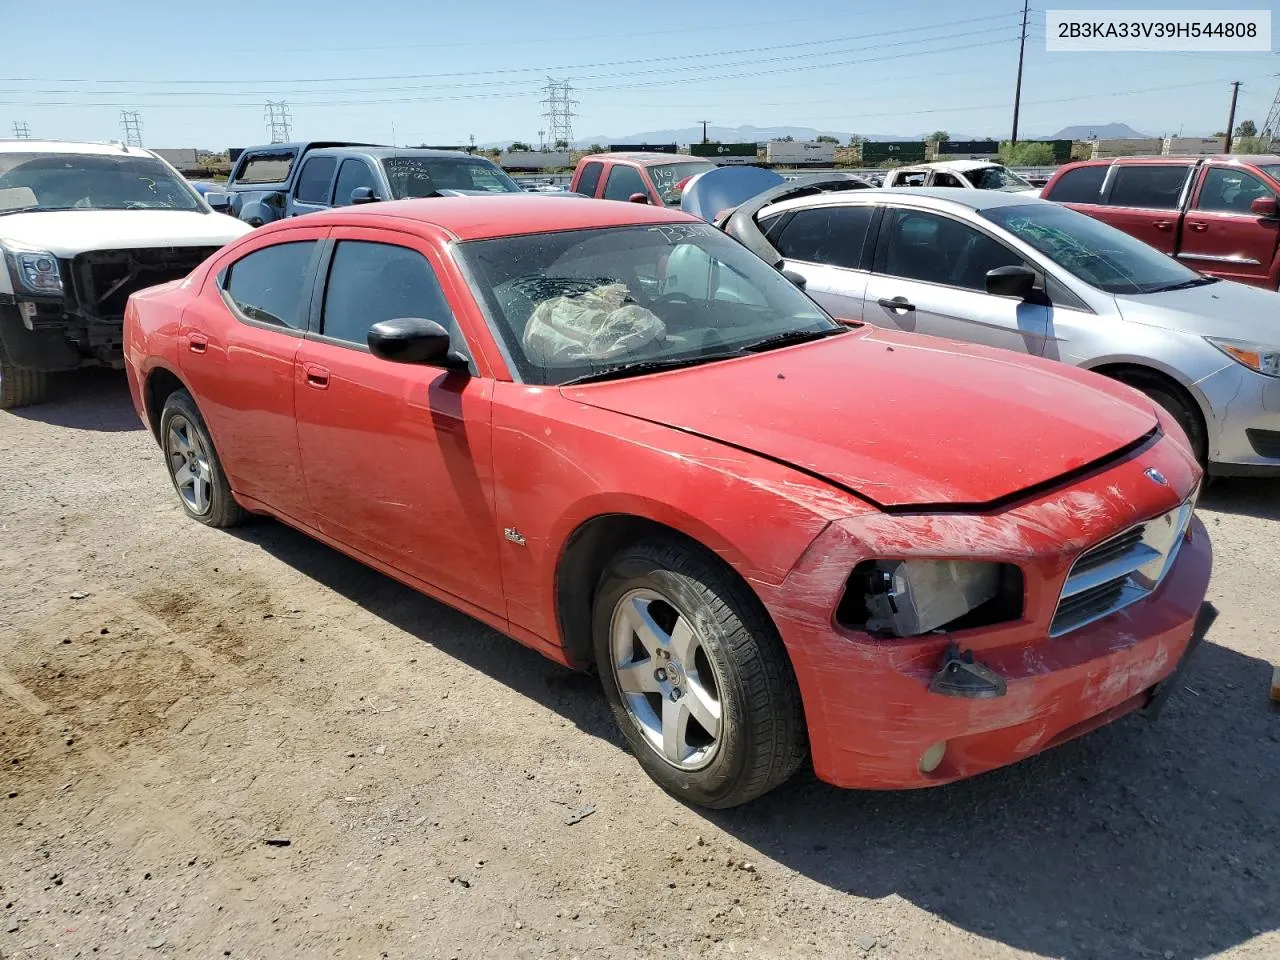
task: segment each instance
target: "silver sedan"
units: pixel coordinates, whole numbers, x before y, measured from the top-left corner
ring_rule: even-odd
[[[965,189],[881,190],[871,189],[772,200],[763,206],[748,202],[720,223],[732,235],[791,273],[833,316],[1057,359],[1126,382],[1169,410],[1182,426],[1195,452],[1215,475],[1280,475],[1280,294],[1201,275],[1122,232],[1062,206],[1024,196]]]

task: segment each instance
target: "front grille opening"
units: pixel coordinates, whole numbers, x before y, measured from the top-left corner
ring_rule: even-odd
[[[1248,428],[1245,433],[1256,454],[1263,457],[1280,459],[1280,432],[1267,430]]]
[[[73,275],[80,309],[85,315],[106,320],[122,320],[128,297],[133,293],[151,286],[183,278],[220,247],[214,246],[202,247],[169,247],[149,249],[98,251],[79,255],[74,259]]]
[[[1014,564],[998,564],[998,590],[995,596],[964,614],[930,631],[934,633],[972,629],[1013,621],[1022,617],[1024,608],[1025,584],[1022,570]],[[867,624],[872,615],[867,598],[876,588],[881,569],[877,560],[867,560],[857,565],[849,577],[836,611],[836,623],[845,628],[870,633],[874,636],[888,638],[896,635],[888,632],[868,630]]]
[[[1119,604],[1123,596],[1126,580],[1121,579],[1107,582],[1075,595],[1061,602],[1055,620],[1055,626],[1067,627],[1072,624],[1087,622],[1110,610]]]
[[[1101,566],[1126,554],[1142,541],[1145,530],[1145,526],[1137,526],[1109,540],[1087,552],[1078,559],[1072,570],[1072,577]]]

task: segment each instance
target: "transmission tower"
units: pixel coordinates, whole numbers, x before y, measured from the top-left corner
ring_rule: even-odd
[[[15,139],[30,139],[31,136],[28,124],[24,121],[14,121],[12,125],[13,135]]]
[[[273,101],[267,100],[264,117],[266,121],[271,143],[282,143],[291,140],[291,115],[286,101]]]
[[[1276,139],[1280,139],[1280,89],[1278,89],[1272,106],[1260,134],[1266,141],[1266,150],[1270,148],[1270,142]]]
[[[572,88],[568,80],[558,81],[548,76],[546,85],[542,89],[544,96],[542,103],[546,108],[543,115],[546,120],[546,127],[550,143],[553,148],[561,142],[571,146],[573,141],[573,128],[574,108],[579,102],[571,98]]]
[[[121,110],[120,121],[124,136],[125,146],[142,147],[142,123],[138,111]]]

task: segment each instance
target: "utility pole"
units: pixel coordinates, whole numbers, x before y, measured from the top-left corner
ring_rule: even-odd
[[[1029,8],[1029,0],[1024,0],[1018,64],[1016,82],[1011,141],[1011,145],[1017,145],[1021,89]]]
[[[1238,94],[1239,89],[1242,84],[1239,80],[1232,83],[1233,89],[1225,138],[1225,146],[1224,153],[1231,154],[1234,126],[1234,119],[1236,111]]]
[[[702,124],[702,143],[704,144],[708,143],[707,127],[710,121],[705,120],[695,121]]]
[[[27,121],[14,121],[12,125],[12,131],[15,139],[31,139],[29,127]]]

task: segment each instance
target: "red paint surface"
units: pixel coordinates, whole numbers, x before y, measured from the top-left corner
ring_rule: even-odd
[[[134,295],[125,319],[126,362],[135,403],[145,415],[145,384],[158,368],[179,376],[197,398],[238,499],[477,617],[555,659],[569,662],[556,612],[556,571],[575,532],[594,518],[623,513],[660,523],[708,547],[743,577],[771,613],[797,670],[818,775],[846,787],[915,787],[963,777],[1014,761],[1124,713],[1177,664],[1206,588],[1211,558],[1206,534],[1195,524],[1168,579],[1154,596],[1089,627],[1051,641],[1046,630],[1070,564],[1083,550],[1182,501],[1201,477],[1182,441],[1161,434],[1124,459],[1080,476],[1077,469],[1170,422],[1135,392],[1072,367],[871,329],[742,359],[629,380],[560,389],[514,383],[449,248],[450,238],[693,218],[637,204],[571,203],[552,197],[483,198],[396,202],[307,217],[257,230],[199,267],[186,282]],[[211,279],[223,267],[259,245],[305,236],[377,237],[419,249],[433,263],[477,363],[478,377],[382,361],[360,351],[244,324],[230,313]],[[964,701],[927,693],[947,637],[886,641],[838,628],[833,617],[849,572],[863,558],[986,558],[1020,565],[1027,586],[1021,621],[952,635],[1009,680],[1009,693],[998,700]],[[942,738],[952,742],[942,766],[928,778],[915,769],[922,751]],[[981,504],[1004,498],[1005,507],[911,513],[913,503]],[[1163,488],[1142,474],[1154,465],[1170,480]],[[510,526],[526,539],[518,546],[502,536]],[[890,515],[872,503],[898,505]]]

